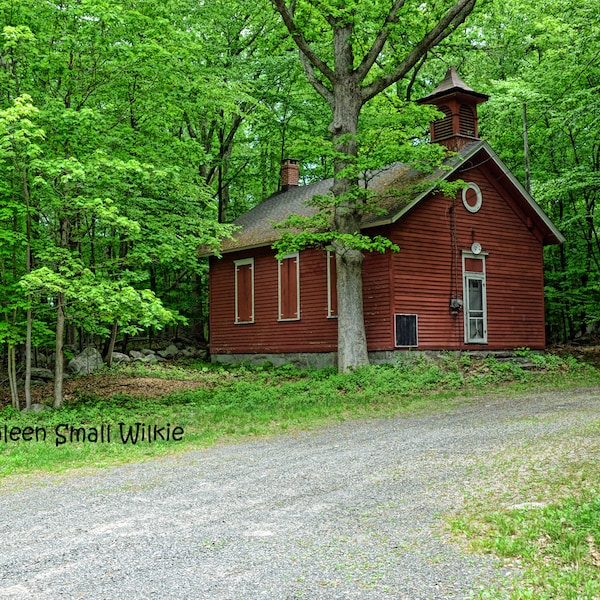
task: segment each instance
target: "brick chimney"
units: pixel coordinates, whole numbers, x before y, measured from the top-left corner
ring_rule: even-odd
[[[281,171],[280,175],[281,183],[281,191],[287,191],[293,187],[297,187],[299,183],[299,167],[298,160],[294,159],[284,159],[281,163]]]
[[[416,101],[420,104],[433,104],[446,116],[431,123],[431,142],[442,144],[454,151],[458,151],[473,140],[479,139],[477,105],[487,100],[488,96],[473,90],[464,83],[457,74],[454,67],[450,67],[447,72],[445,78],[432,93]]]

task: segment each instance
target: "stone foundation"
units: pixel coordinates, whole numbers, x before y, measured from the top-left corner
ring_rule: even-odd
[[[235,364],[246,363],[256,367],[265,363],[269,363],[276,367],[290,364],[299,369],[318,369],[328,367],[337,367],[337,352],[332,352],[314,353],[259,353],[219,354],[211,355],[211,362],[225,364]],[[407,350],[398,350],[394,351],[372,351],[368,353],[371,364],[393,364],[397,362],[404,362],[426,358],[432,360],[438,360],[450,355],[459,356],[463,354],[468,354],[474,358],[481,359],[492,356],[499,360],[512,358],[515,356],[514,351],[507,350],[497,351],[429,351]]]
[[[267,362],[276,367],[284,365],[291,364],[295,367],[300,369],[304,369],[308,368],[317,369],[328,367],[335,367],[337,364],[337,353],[333,352],[327,353],[283,353],[221,354],[211,355],[211,361],[216,363],[225,364],[234,364],[247,363],[254,366],[259,366]]]

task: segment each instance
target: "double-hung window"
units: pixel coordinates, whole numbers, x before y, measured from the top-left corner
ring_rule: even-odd
[[[254,323],[254,258],[248,258],[234,261],[235,273],[235,324]]]
[[[485,255],[473,255],[469,253],[463,253],[463,278],[465,343],[487,343],[487,321],[486,288]]]
[[[278,301],[279,321],[300,320],[300,284],[299,253],[295,252],[284,256],[278,263]]]

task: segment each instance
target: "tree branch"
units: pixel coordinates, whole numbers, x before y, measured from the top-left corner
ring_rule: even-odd
[[[363,104],[391,85],[404,77],[409,70],[415,66],[422,56],[448,36],[464,21],[474,8],[476,0],[459,0],[444,16],[433,29],[429,31],[408,55],[398,66],[394,72],[378,79],[369,85],[361,89]]]
[[[333,109],[334,95],[317,77],[313,66],[304,53],[300,51],[300,59],[305,72],[306,77],[314,88]]]
[[[285,2],[285,0],[272,0],[276,9],[280,14],[292,38],[302,53],[311,64],[315,68],[323,74],[329,81],[333,82],[336,76],[333,70],[323,61],[315,53],[296,24],[292,12]]]
[[[373,43],[369,51],[365,56],[356,71],[357,81],[361,82],[367,75],[380,54],[388,38],[390,31],[390,25],[394,24],[398,22],[398,12],[405,5],[405,0],[396,0],[389,12],[379,34]]]

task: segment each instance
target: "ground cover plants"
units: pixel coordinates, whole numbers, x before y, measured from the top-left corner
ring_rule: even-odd
[[[598,371],[568,358],[528,353],[524,351],[518,360],[500,361],[496,358],[474,359],[465,355],[443,354],[434,359],[409,357],[394,364],[365,367],[348,374],[339,374],[333,369],[300,371],[290,366],[275,368],[268,364],[257,367],[242,365],[231,367],[216,366],[198,361],[164,366],[135,365],[70,382],[69,392],[63,409],[21,414],[8,406],[0,410],[0,477],[39,470],[62,470],[73,467],[106,465],[116,462],[139,460],[148,456],[206,446],[221,440],[254,435],[266,435],[315,426],[347,418],[390,415],[425,407],[442,408],[471,395],[502,388],[502,393],[517,393],[532,386],[553,386],[600,381]],[[133,443],[133,436],[124,443],[123,436],[133,426],[148,433],[148,426],[157,433]],[[171,435],[175,427],[183,429],[183,435]],[[108,427],[112,435],[109,443],[105,438]]]
[[[520,568],[520,574],[511,585],[479,592],[475,597],[479,599],[538,600],[598,600],[600,596],[600,470],[597,465],[600,454],[600,421],[594,421],[585,427],[550,436],[533,444],[500,453],[477,490],[471,490],[464,509],[450,520],[453,532],[464,539],[469,548],[478,552],[490,553],[503,559],[506,563]]]

